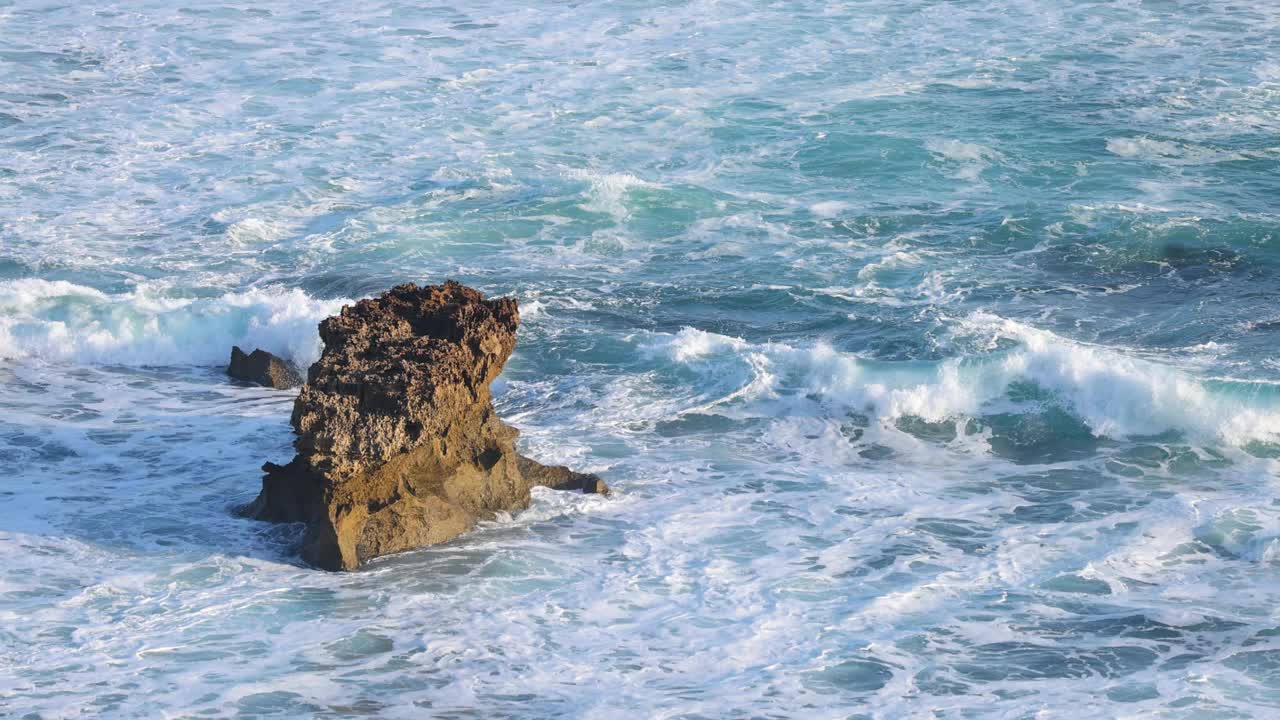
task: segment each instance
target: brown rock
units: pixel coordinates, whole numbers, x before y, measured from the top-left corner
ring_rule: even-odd
[[[275,355],[257,348],[250,354],[245,354],[239,346],[232,347],[230,363],[227,370],[228,375],[237,379],[279,389],[288,389],[303,384],[301,376],[293,366]]]
[[[291,421],[298,434],[296,456],[287,466],[265,464],[262,493],[242,512],[260,520],[308,523],[301,554],[309,562],[324,569],[353,569],[374,557],[443,542],[473,528],[479,521],[529,506],[531,485],[607,493],[608,488],[598,477],[540,464],[516,453],[517,430],[503,423],[494,412],[489,388],[514,348],[519,318],[515,299],[485,300],[479,292],[451,281],[438,286],[399,285],[378,298],[361,301],[320,323],[324,354],[309,370],[308,380],[295,403]]]
[[[531,485],[544,486],[562,490],[579,490],[585,493],[609,494],[608,486],[599,477],[593,474],[575,472],[564,466],[547,466],[523,456],[518,456],[518,466],[522,474]]]

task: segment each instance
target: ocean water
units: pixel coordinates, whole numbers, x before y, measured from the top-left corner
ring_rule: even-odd
[[[0,717],[757,718],[1265,718],[1280,715],[1280,4],[1209,0],[888,2],[306,2],[222,3],[0,0]],[[290,393],[233,385],[221,372],[232,344],[261,347],[307,364],[319,354],[316,323],[346,302],[403,282],[452,278],[521,300],[520,346],[494,389],[527,454],[603,474],[617,491],[610,498],[538,492],[533,507],[446,545],[382,559],[353,574],[325,574],[298,564],[298,527],[253,523],[229,512],[258,493],[261,463],[291,457]]]

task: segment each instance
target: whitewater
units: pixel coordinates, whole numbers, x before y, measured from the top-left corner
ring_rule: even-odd
[[[1280,712],[1280,7],[1271,3],[999,0],[920,2],[411,3],[401,0],[182,4],[152,0],[74,4],[0,0],[0,717],[753,718],[1269,718]],[[518,349],[494,387],[496,406],[530,456],[606,477],[611,497],[536,491],[532,507],[444,545],[380,559],[355,573],[321,573],[297,561],[300,528],[252,522],[230,512],[258,494],[262,464],[292,457],[291,393],[235,384],[224,373],[231,346],[260,347],[305,366],[320,355],[317,323],[350,302],[402,283],[453,280],[521,302]]]

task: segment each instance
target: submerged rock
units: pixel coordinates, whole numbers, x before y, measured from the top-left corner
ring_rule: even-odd
[[[609,488],[596,476],[540,464],[515,452],[516,429],[501,422],[493,408],[489,388],[513,350],[520,315],[514,298],[487,300],[477,291],[452,281],[436,286],[401,285],[376,298],[359,301],[319,324],[325,352],[309,370],[308,380],[295,403],[291,421],[298,434],[295,458],[286,466],[266,463],[261,494],[242,512],[260,520],[308,523],[302,549],[303,559],[326,570],[353,569],[374,557],[446,541],[473,528],[479,521],[529,506],[531,485],[605,493]]]
[[[293,366],[275,355],[257,348],[252,353],[246,354],[239,346],[232,347],[230,363],[226,373],[233,378],[279,389],[293,388],[303,384],[301,376]]]

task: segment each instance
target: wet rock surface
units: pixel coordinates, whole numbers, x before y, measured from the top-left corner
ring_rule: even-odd
[[[473,528],[480,521],[528,507],[532,485],[607,494],[608,488],[597,476],[542,464],[519,455],[514,447],[518,431],[499,419],[491,402],[490,383],[497,377],[514,348],[519,319],[517,302],[509,298],[486,300],[479,292],[452,281],[436,286],[401,285],[374,299],[363,300],[320,323],[320,332],[325,348],[295,403],[291,422],[298,434],[295,457],[288,465],[265,464],[262,493],[242,512],[260,520],[308,523],[301,553],[306,561],[324,569],[353,569],[375,557],[443,542]]]
[[[232,348],[227,374],[234,379],[280,389],[292,388],[303,384],[303,379],[293,365],[269,352],[259,349],[247,354],[240,347],[236,346]]]

